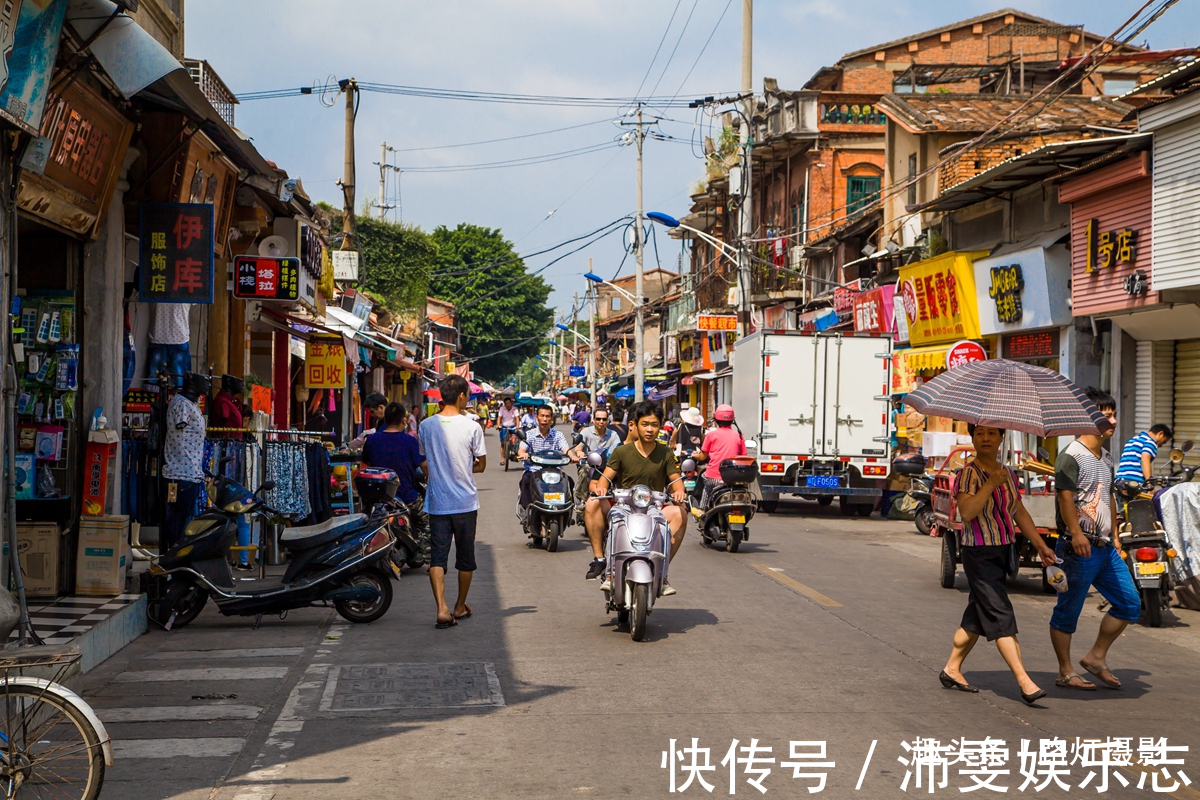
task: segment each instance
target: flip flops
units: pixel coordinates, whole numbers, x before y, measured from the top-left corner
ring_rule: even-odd
[[[1054,684],[1059,687],[1084,691],[1093,691],[1097,688],[1095,684],[1086,681],[1076,673],[1072,672],[1066,676],[1057,678]],[[1080,684],[1072,684],[1071,681],[1076,679],[1080,680]]]
[[[1096,665],[1089,665],[1081,660],[1079,665],[1099,680],[1103,684],[1113,689],[1120,689],[1121,685],[1106,664]],[[1105,678],[1102,673],[1108,673],[1109,678]]]
[[[444,622],[438,621],[435,625],[435,629],[447,629],[456,626],[458,623],[458,619],[452,615],[450,621]]]
[[[465,613],[457,615],[452,614],[453,618],[457,620],[462,620],[471,617],[473,613],[473,609],[469,605],[465,605]]]

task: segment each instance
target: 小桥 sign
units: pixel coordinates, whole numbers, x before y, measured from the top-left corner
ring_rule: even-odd
[[[209,304],[213,302],[214,278],[213,255],[214,250],[213,209],[212,204],[142,203],[141,208],[140,235],[140,272],[139,299],[144,302],[171,302]]]
[[[990,267],[991,284],[988,291],[989,296],[994,302],[998,321],[1002,323],[1014,323],[1020,321],[1023,315],[1022,294],[1025,285],[1021,266],[1017,264]]]
[[[235,274],[234,297],[248,299],[286,301],[296,301],[299,297],[299,288],[300,258],[290,257],[236,256],[235,261]]]
[[[346,376],[346,356],[344,346],[340,340],[330,339],[313,339],[306,344],[305,384],[308,389],[344,389]]]

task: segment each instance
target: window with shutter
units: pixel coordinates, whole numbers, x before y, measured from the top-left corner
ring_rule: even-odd
[[[881,178],[877,176],[849,176],[847,192],[847,216],[854,216],[864,207],[879,197],[881,189]]]

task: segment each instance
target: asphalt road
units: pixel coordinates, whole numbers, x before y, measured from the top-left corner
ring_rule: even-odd
[[[1200,613],[1173,610],[1160,630],[1131,626],[1112,649],[1109,663],[1125,688],[1084,693],[1057,689],[1047,629],[1053,598],[1041,595],[1038,574],[1028,570],[1013,590],[1026,666],[1050,696],[1029,709],[994,647],[981,643],[967,662],[967,676],[981,691],[976,696],[944,690],[936,680],[967,599],[964,577],[949,591],[937,584],[938,541],[919,535],[910,523],[842,517],[833,509],[800,502],[750,522],[751,538],[736,555],[703,548],[693,529],[670,571],[679,595],[661,600],[649,619],[647,641],[635,643],[605,614],[597,583],[582,580],[590,557],[579,528],[570,529],[557,554],[530,548],[513,515],[519,472],[502,473],[494,457],[479,481],[482,503],[472,617],[447,630],[434,630],[435,611],[425,571],[404,573],[390,613],[377,623],[353,627],[323,609],[296,612],[251,631],[252,620],[220,617],[211,605],[193,626],[170,633],[153,630],[86,677],[86,693],[117,742],[117,765],[109,771],[102,797],[237,800],[386,797],[457,798],[667,797],[670,793],[669,746],[708,748],[712,770],[701,773],[719,796],[730,793],[730,772],[721,765],[734,740],[774,763],[735,763],[735,793],[759,797],[747,769],[770,768],[761,783],[771,797],[806,797],[818,779],[793,777],[793,772],[827,774],[824,797],[898,797],[907,772],[903,742],[934,738],[950,759],[972,758],[969,740],[1004,739],[992,786],[1009,786],[1007,796],[1036,794],[1020,773],[1021,740],[1066,740],[1068,763],[1076,739],[1116,737],[1167,737],[1171,745],[1199,746]],[[1051,784],[1040,796],[1091,796],[1106,770],[1075,763],[1064,777],[1069,793]],[[1109,771],[1108,795],[1123,797],[1154,795],[1135,767]],[[1101,619],[1093,596],[1080,623],[1076,660],[1090,643]],[[950,765],[943,796],[973,785],[970,763]],[[801,745],[791,758],[790,742],[825,742],[828,768],[809,767],[817,745]],[[1198,800],[1200,786],[1180,786],[1168,796]],[[927,794],[928,780],[918,790],[913,773],[905,792]],[[675,759],[676,788],[688,778]],[[686,794],[708,795],[695,781]]]

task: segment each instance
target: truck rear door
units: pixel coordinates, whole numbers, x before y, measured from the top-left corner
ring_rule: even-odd
[[[763,362],[762,385],[761,452],[767,454],[796,455],[811,455],[819,451],[823,437],[818,435],[823,426],[825,382],[821,338],[812,336],[764,334],[761,356]]]
[[[890,369],[890,339],[882,337],[833,336],[822,337],[824,345],[825,379],[828,387],[823,424],[825,449],[822,455],[838,457],[884,457],[888,455],[891,430],[889,401]]]

